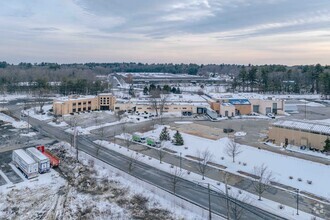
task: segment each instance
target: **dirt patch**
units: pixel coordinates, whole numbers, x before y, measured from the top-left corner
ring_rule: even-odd
[[[196,136],[213,140],[217,140],[224,137],[227,137],[227,134],[224,134],[222,130],[222,129],[210,127],[210,126],[203,125],[192,123],[190,124],[171,124],[171,129],[175,130],[179,130],[181,132]]]

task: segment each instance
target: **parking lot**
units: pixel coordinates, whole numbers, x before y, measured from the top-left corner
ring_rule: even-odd
[[[73,125],[79,126],[83,128],[89,127],[91,126],[95,126],[107,123],[111,123],[116,121],[118,120],[114,114],[112,112],[108,111],[90,111],[92,112],[76,113],[73,115],[67,115],[63,117],[63,120],[68,124],[72,126]]]
[[[9,181],[15,184],[20,182],[24,181],[13,169],[9,164],[12,160],[12,151],[8,151],[0,153],[0,169],[5,176],[9,179]],[[0,186],[6,184],[7,184],[6,180],[0,174]]]

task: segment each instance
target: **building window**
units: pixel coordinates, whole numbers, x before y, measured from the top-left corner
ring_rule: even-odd
[[[78,112],[82,111],[81,110],[81,108],[78,108]]]
[[[73,106],[76,106],[76,103],[73,103]]]
[[[121,108],[119,107],[115,107],[116,110],[119,110]]]
[[[85,108],[84,106],[83,111],[86,111],[86,107]]]
[[[81,105],[81,102],[78,102],[78,105]]]
[[[91,101],[88,101],[88,104],[91,104]]]
[[[72,112],[76,112],[76,111],[75,107],[72,111]]]
[[[181,108],[184,109],[188,109],[185,107]]]
[[[86,102],[83,102],[83,105],[86,105]]]
[[[91,110],[91,107],[88,107],[88,110]]]

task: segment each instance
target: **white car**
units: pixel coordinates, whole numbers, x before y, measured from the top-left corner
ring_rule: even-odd
[[[272,113],[267,113],[267,116],[273,119],[275,119],[275,115]]]

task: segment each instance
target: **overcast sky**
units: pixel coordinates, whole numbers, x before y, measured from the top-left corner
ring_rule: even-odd
[[[115,62],[182,63],[201,63],[276,64],[330,64],[330,0],[324,0],[9,0],[2,0],[0,8],[0,59],[11,63],[26,62],[56,62],[60,63],[83,62]]]

